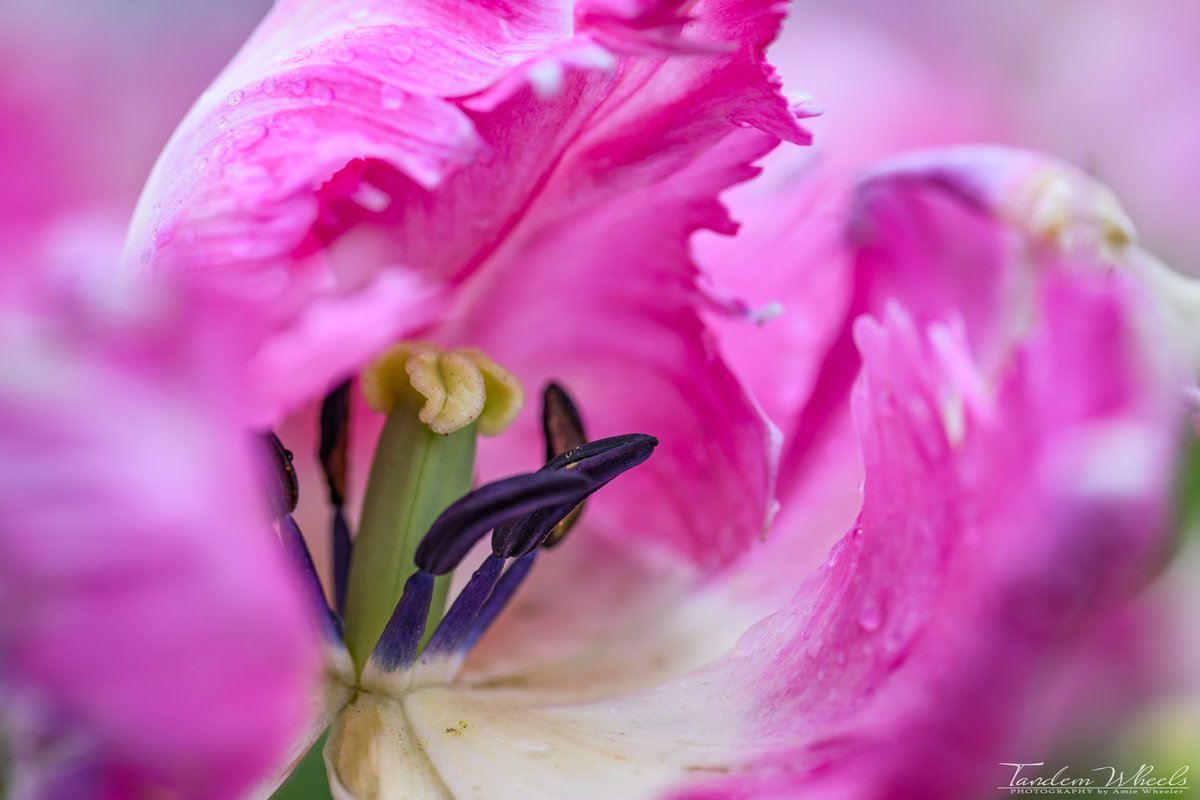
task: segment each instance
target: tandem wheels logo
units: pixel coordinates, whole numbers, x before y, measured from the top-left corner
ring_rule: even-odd
[[[1123,770],[1113,766],[1100,766],[1089,769],[1074,769],[1068,765],[1047,768],[1046,762],[1001,762],[999,766],[1008,768],[1008,784],[996,787],[1013,795],[1023,794],[1042,797],[1051,794],[1086,796],[1185,796],[1189,790],[1188,775],[1190,768],[1187,764],[1167,771],[1145,764],[1132,771]]]

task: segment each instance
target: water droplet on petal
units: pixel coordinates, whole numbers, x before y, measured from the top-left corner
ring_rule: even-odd
[[[228,127],[229,123],[229,119],[225,116],[221,116],[217,121],[217,127],[219,130],[223,130]]]
[[[208,164],[208,158],[204,156],[197,156],[193,162],[193,169],[197,172],[202,172]]]
[[[861,628],[868,632],[872,632],[876,631],[881,627],[883,619],[882,609],[879,603],[870,599],[860,612],[858,618],[858,622]]]
[[[303,79],[296,79],[291,85],[290,90],[293,95],[298,96],[304,95],[308,89],[308,82]]]
[[[388,54],[391,59],[398,63],[407,63],[413,58],[413,52],[412,48],[404,44],[395,44],[388,48]]]
[[[272,78],[267,78],[262,82],[261,89],[263,93],[270,94],[275,92],[278,86],[276,79]]]
[[[393,111],[400,109],[404,104],[407,98],[406,93],[401,90],[394,87],[385,85],[381,90],[381,104],[385,109]]]
[[[244,94],[242,90],[235,90],[229,94],[226,101],[229,106],[236,106],[240,104],[244,98]]]
[[[334,53],[334,57],[337,62],[345,64],[353,62],[358,55],[354,49],[346,47],[338,47]]]
[[[311,101],[313,105],[321,107],[329,106],[332,102],[334,98],[334,93],[333,89],[327,86],[319,86],[312,91]]]

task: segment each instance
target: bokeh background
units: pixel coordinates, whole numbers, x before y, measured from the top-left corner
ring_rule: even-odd
[[[793,0],[791,19],[773,54],[791,93],[809,92],[827,114],[810,124],[819,143],[802,158],[824,161],[851,179],[879,157],[915,147],[970,141],[991,141],[1045,149],[1082,166],[1112,186],[1130,209],[1145,243],[1182,271],[1200,274],[1200,107],[1193,81],[1200,75],[1200,4],[1194,0],[1012,0],[991,3],[943,0]],[[155,157],[193,100],[232,55],[270,5],[266,0],[0,0],[0,270],[17,259],[37,258],[46,263],[116,259],[126,221]],[[1191,447],[1191,462],[1181,470],[1177,550],[1131,608],[1118,617],[1049,696],[1057,706],[1059,752],[1043,754],[1049,763],[1092,764],[1190,763],[1200,784],[1200,539],[1195,533],[1200,494],[1200,461]]]

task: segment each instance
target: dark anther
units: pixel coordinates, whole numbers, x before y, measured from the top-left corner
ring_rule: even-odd
[[[320,436],[319,455],[332,506],[331,540],[333,556],[334,600],[339,613],[344,613],[352,548],[352,543],[344,511],[346,487],[350,382],[346,381],[329,393],[323,402],[320,415]]]
[[[322,585],[310,552],[299,528],[290,514],[284,514],[279,520],[281,539],[285,551],[304,577],[306,591],[311,595],[311,601],[324,621],[328,635],[335,641],[340,641],[342,634],[340,620],[328,606]]]
[[[473,630],[480,612],[489,599],[504,567],[504,560],[491,555],[480,565],[459,594],[428,642],[426,652],[432,654],[452,653],[466,640]]]
[[[567,392],[558,384],[550,382],[543,391],[542,419],[547,461],[587,443],[586,434],[582,419],[577,407]],[[553,547],[562,541],[581,516],[584,507],[582,503],[573,508],[571,512],[555,526],[544,542],[544,546]]]
[[[477,615],[470,631],[463,638],[458,648],[462,651],[470,650],[506,607],[531,570],[539,551],[535,549],[526,555],[513,561],[496,584],[491,594]]]
[[[415,659],[419,645],[424,633],[431,603],[434,580],[429,572],[419,571],[412,574],[407,580],[401,597],[370,658],[374,666],[384,672],[391,672],[411,665]]]
[[[586,443],[586,435],[581,416],[574,402],[562,387],[553,382],[547,385],[543,393],[542,416],[543,429],[546,446],[546,461]]]
[[[587,476],[564,471],[522,474],[485,485],[471,492],[451,505],[435,520],[415,552],[415,562],[418,567],[436,575],[444,574],[454,569],[474,544],[492,529],[547,506],[557,507],[565,503],[572,507],[593,488]]]
[[[295,510],[298,500],[298,482],[292,461],[293,456],[272,431],[261,436],[267,461],[265,478],[272,507],[277,517],[286,516]]]
[[[587,490],[573,501],[555,505],[544,505],[520,518],[496,528],[492,538],[494,555],[512,558],[523,556],[542,545],[553,530],[580,502],[621,474],[646,461],[658,443],[657,438],[644,434],[627,434],[590,442],[551,459],[537,474],[577,474],[586,478],[589,484]]]
[[[333,505],[339,507],[344,504],[346,479],[347,441],[350,384],[347,380],[327,395],[323,402],[320,415],[320,435],[319,456],[329,490],[330,500]]]

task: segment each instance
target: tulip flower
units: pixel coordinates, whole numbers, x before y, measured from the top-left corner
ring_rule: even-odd
[[[314,487],[272,438],[276,519],[322,617],[329,674],[318,715],[282,764],[284,772],[328,723],[327,774],[337,797],[781,796],[962,796],[1015,738],[1043,672],[1139,580],[1159,547],[1180,377],[1158,360],[1156,307],[1134,277],[1108,267],[1128,234],[1076,238],[1077,205],[1044,207],[1036,179],[1014,179],[1012,208],[981,188],[1013,157],[970,156],[924,178],[898,167],[864,183],[840,214],[818,216],[834,259],[819,276],[782,247],[741,249],[735,263],[760,266],[790,297],[812,297],[811,313],[735,334],[712,316],[770,317],[719,291],[693,265],[688,240],[697,230],[735,231],[717,195],[754,174],[751,164],[779,141],[806,141],[762,56],[779,16],[760,2],[580,4],[573,9],[483,3],[476,8],[282,1],[182,124],[154,171],[129,235],[129,263],[219,292],[251,311],[250,356],[237,370],[249,424],[276,428],[289,413],[320,405],[320,455],[334,543],[332,585],[326,587],[291,511]],[[520,398],[550,380],[539,419]],[[775,491],[779,439],[763,408],[785,433],[780,489]],[[836,486],[824,511],[812,475]],[[1067,200],[1099,190],[1068,180]],[[491,531],[490,554],[468,554]],[[927,763],[948,765],[930,785]]]

